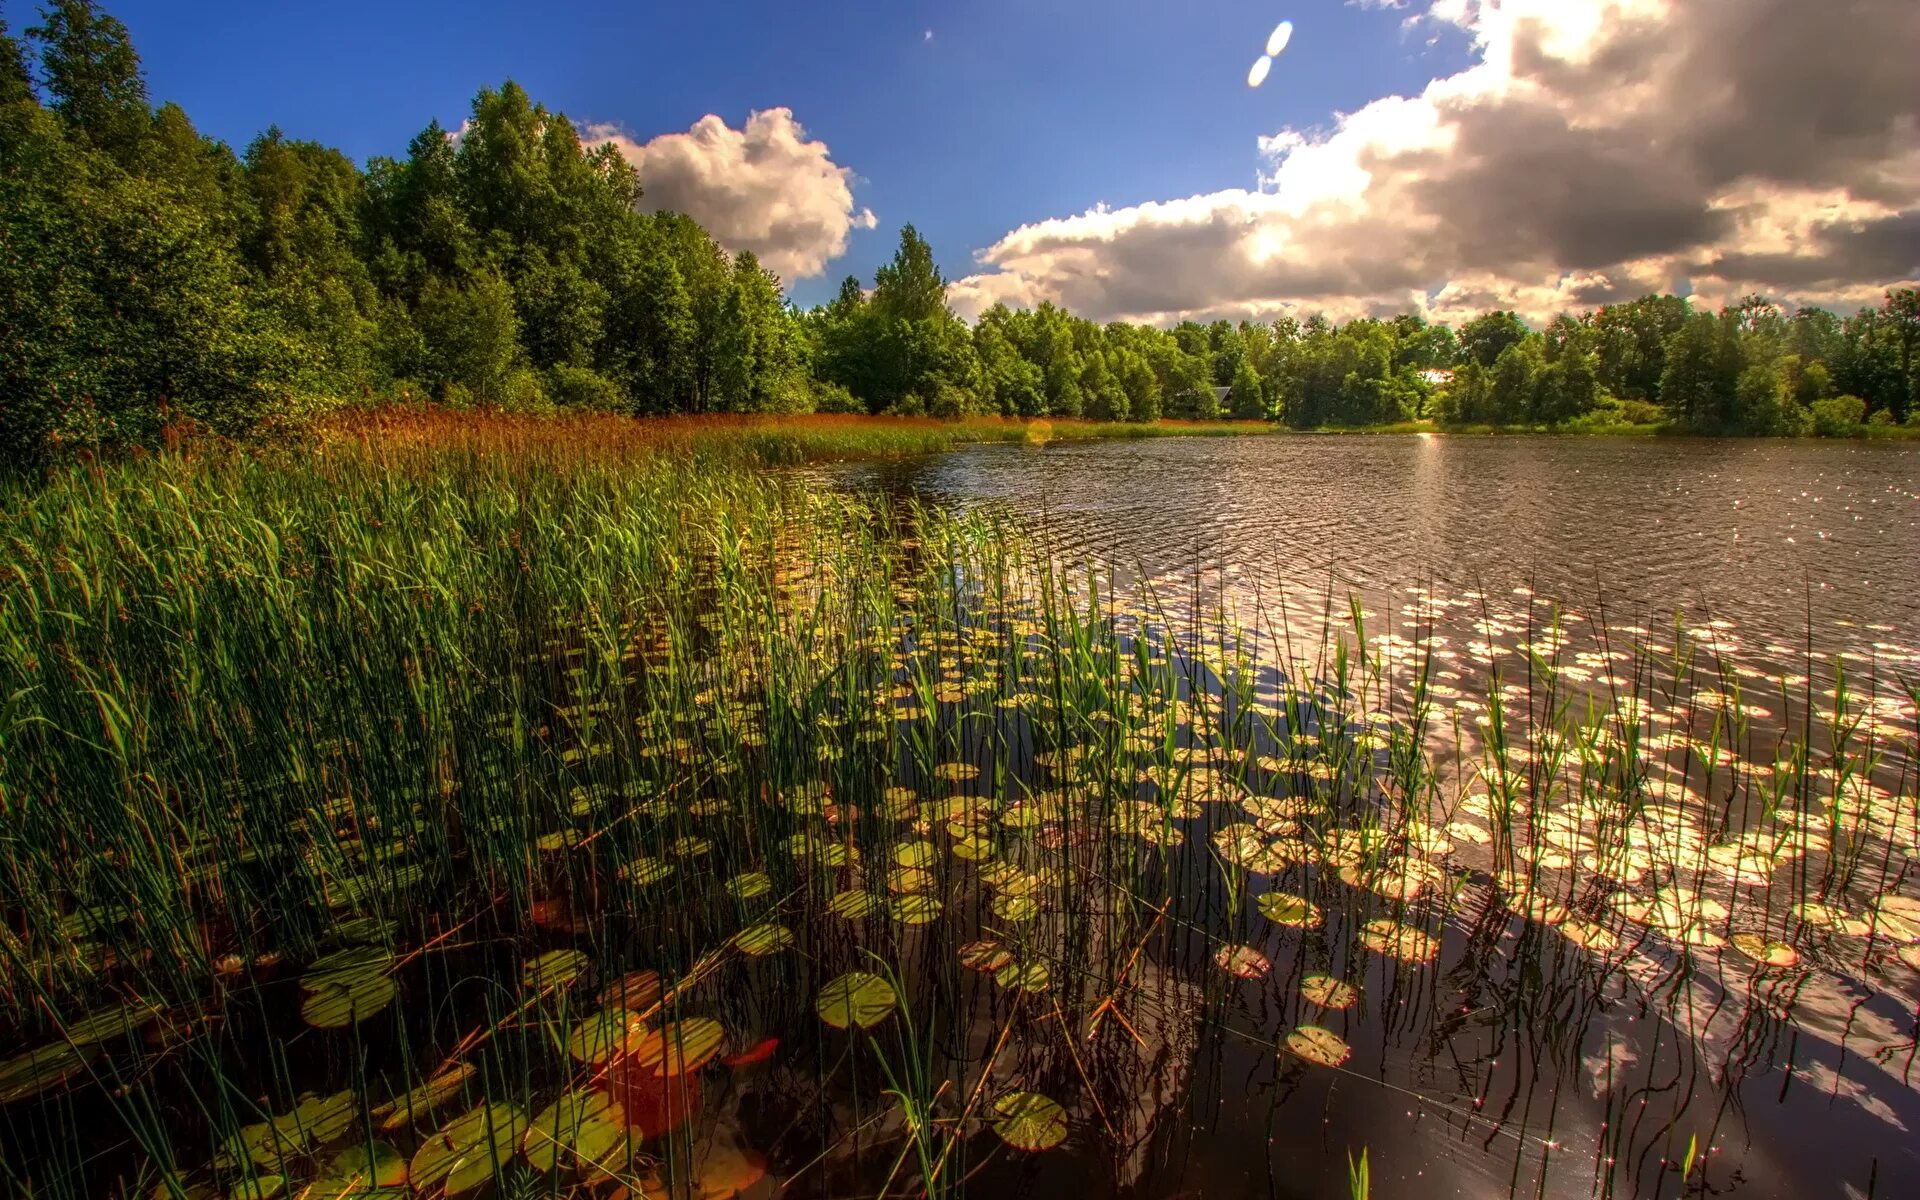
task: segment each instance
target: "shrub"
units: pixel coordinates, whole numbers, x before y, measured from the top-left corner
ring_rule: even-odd
[[[563,408],[599,411],[622,411],[628,407],[626,398],[618,386],[604,376],[590,369],[560,363],[547,372],[545,383],[546,396],[556,405]]]
[[[1890,410],[1886,408],[1882,408],[1873,412],[1867,419],[1866,425],[1875,428],[1885,428],[1892,427],[1896,422]]]
[[[1825,437],[1844,437],[1853,435],[1859,428],[1866,416],[1866,403],[1858,397],[1850,395],[1815,401],[1810,407],[1814,435]]]
[[[813,391],[814,397],[814,411],[821,413],[844,414],[865,414],[866,407],[842,384],[822,381],[815,384]]]

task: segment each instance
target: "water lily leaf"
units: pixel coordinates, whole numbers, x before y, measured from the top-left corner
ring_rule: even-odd
[[[727,889],[737,900],[747,900],[769,893],[773,886],[770,878],[765,872],[747,872],[736,876],[728,882]]]
[[[1271,963],[1267,956],[1253,947],[1244,945],[1228,945],[1220,948],[1215,955],[1216,965],[1238,979],[1254,979],[1264,977],[1271,970]]]
[[[1010,1146],[1029,1151],[1041,1151],[1056,1147],[1065,1140],[1068,1130],[1068,1121],[1065,1111],[1060,1104],[1041,1094],[1032,1092],[1016,1092],[997,1098],[994,1107],[995,1115],[991,1125],[997,1135]]]
[[[694,1184],[696,1200],[730,1200],[753,1186],[767,1175],[766,1159],[756,1152],[741,1150],[729,1145],[715,1143],[696,1163]]]
[[[891,914],[894,920],[907,925],[924,925],[936,919],[942,910],[942,903],[933,897],[921,894],[897,896],[891,903]]]
[[[644,1070],[670,1077],[697,1071],[718,1055],[724,1040],[724,1028],[718,1021],[703,1017],[690,1017],[653,1030],[646,1030],[629,1039],[626,1051],[632,1063]]]
[[[614,1008],[601,1011],[577,1023],[568,1037],[566,1049],[569,1055],[576,1062],[596,1065],[605,1061],[625,1045],[630,1037],[643,1032],[645,1027],[638,1015],[626,1009]]]
[[[1038,993],[1046,991],[1051,985],[1050,969],[1045,961],[1034,960],[1026,963],[1015,962],[1005,965],[996,972],[995,981],[1002,988],[1028,993]]]
[[[99,1011],[77,1020],[65,1027],[63,1039],[77,1046],[85,1047],[117,1039],[137,1031],[160,1015],[162,1008],[143,1000],[137,1000]]]
[[[1319,1025],[1301,1025],[1287,1035],[1284,1045],[1287,1050],[1302,1058],[1319,1065],[1335,1067],[1345,1062],[1351,1052],[1347,1043],[1335,1033]]]
[[[43,1046],[0,1063],[0,1105],[8,1104],[65,1083],[81,1071],[98,1050],[97,1045],[74,1046],[64,1042]]]
[[[543,990],[566,987],[577,981],[589,969],[590,959],[584,952],[568,949],[547,951],[523,964],[521,975],[522,988],[529,990]]]
[[[664,992],[661,977],[657,971],[643,969],[628,972],[602,989],[599,999],[604,1006],[622,1008],[635,1012],[646,1012],[658,1004]]]
[[[526,1128],[526,1115],[511,1105],[488,1103],[476,1108],[431,1134],[416,1152],[409,1167],[409,1182],[416,1192],[455,1195],[468,1191],[496,1177],[511,1159],[515,1146]]]
[[[823,986],[816,999],[816,1010],[823,1021],[833,1027],[844,1030],[852,1027],[871,1028],[889,1016],[898,1002],[897,994],[885,978],[866,972],[851,971],[832,980]]]
[[[1303,994],[1309,1002],[1325,1008],[1344,1009],[1355,1003],[1359,996],[1359,990],[1354,986],[1325,974],[1311,974],[1303,980],[1301,988]]]
[[[408,1176],[408,1161],[398,1150],[384,1143],[356,1143],[346,1147],[329,1159],[303,1195],[302,1200],[358,1200],[386,1189],[398,1188],[405,1184]]]
[[[995,916],[1002,921],[1009,923],[1023,923],[1033,919],[1039,914],[1039,904],[1031,895],[1002,893],[995,896],[990,907]]]
[[[859,889],[849,889],[836,894],[828,904],[829,909],[836,914],[850,920],[863,918],[871,913],[878,903],[877,899],[869,892]]]
[[[1256,903],[1264,916],[1281,925],[1299,928],[1318,928],[1323,922],[1324,918],[1320,908],[1302,897],[1285,892],[1276,891],[1262,894]]]
[[[625,1111],[610,1093],[596,1089],[568,1091],[530,1121],[522,1140],[522,1152],[530,1165],[543,1172],[552,1172],[563,1162],[588,1164],[606,1173],[624,1169],[630,1156],[630,1130]]]
[[[733,943],[742,953],[755,957],[763,957],[792,946],[795,941],[792,931],[784,925],[769,922],[753,925],[734,934]]]
[[[897,865],[904,868],[926,868],[932,864],[936,856],[935,848],[931,842],[923,840],[917,840],[900,844],[895,848],[894,858]]]
[[[404,1128],[423,1115],[433,1111],[461,1092],[466,1082],[478,1072],[471,1062],[462,1061],[446,1067],[416,1087],[373,1110],[372,1116],[381,1119],[381,1131],[391,1133]]]
[[[397,998],[398,988],[390,977],[383,975],[336,978],[308,992],[301,1005],[301,1015],[308,1025],[322,1029],[341,1029],[370,1017],[386,1009]]]
[[[1438,954],[1439,941],[1422,930],[1383,917],[1367,923],[1363,928],[1360,941],[1368,949],[1387,956],[1413,962],[1430,961]]]
[[[349,984],[386,975],[393,964],[393,955],[382,947],[370,945],[354,945],[329,953],[314,961],[301,978],[301,985],[309,991],[318,991],[335,984]]]
[[[967,944],[960,948],[959,955],[962,965],[969,969],[994,974],[1013,960],[1013,954],[999,943],[990,939],[984,939]]]
[[[1767,939],[1754,932],[1735,933],[1730,940],[1732,947],[1763,966],[1779,968],[1790,968],[1798,964],[1800,957],[1796,949],[1787,943]]]
[[[664,880],[672,875],[674,871],[673,866],[658,859],[646,857],[640,857],[622,866],[619,872],[620,877],[636,887],[645,887]]]

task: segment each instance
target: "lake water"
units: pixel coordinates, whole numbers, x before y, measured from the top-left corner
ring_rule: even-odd
[[[1296,436],[979,447],[919,460],[843,468],[847,480],[948,503],[1005,503],[1046,528],[1064,552],[1150,573],[1215,570],[1250,584],[1361,590],[1420,585],[1506,597],[1520,587],[1583,609],[1604,602],[1610,621],[1660,626],[1681,610],[1691,622],[1713,621],[1759,651],[1803,650],[1810,627],[1818,650],[1858,652],[1915,668],[1920,637],[1920,451],[1900,443],[1686,439],[1611,439],[1445,436]]]
[[[1220,897],[1183,897],[1191,921],[1158,959],[1172,989],[1206,987],[1206,1017],[1191,1038],[1161,1030],[1151,1104],[1177,1113],[1115,1178],[1110,1162],[1058,1156],[992,1175],[988,1194],[1058,1195],[1098,1178],[1142,1196],[1347,1196],[1347,1154],[1370,1147],[1373,1196],[1920,1196],[1920,1071],[1915,1070],[1917,962],[1821,933],[1792,971],[1758,970],[1732,951],[1688,950],[1657,936],[1602,961],[1478,894],[1490,875],[1473,869],[1447,922],[1433,970],[1413,974],[1355,951],[1352,935],[1257,942],[1274,956],[1272,976],[1219,992],[1203,927],[1219,927]],[[1448,694],[1469,698],[1493,667],[1559,619],[1573,631],[1564,648],[1594,652],[1571,676],[1598,689],[1622,683],[1606,653],[1617,630],[1662,653],[1691,638],[1732,682],[1788,681],[1748,707],[1764,728],[1735,754],[1770,764],[1784,702],[1789,724],[1817,708],[1838,669],[1875,699],[1864,710],[1885,745],[1876,795],[1913,807],[1913,707],[1899,685],[1920,677],[1920,453],[1905,446],[1852,443],[1472,437],[1277,437],[978,447],[919,460],[831,468],[837,482],[958,508],[989,505],[1013,511],[1065,560],[1114,568],[1125,596],[1196,591],[1230,607],[1286,608],[1278,630],[1338,632],[1354,595],[1371,623],[1441,644]],[[1272,1045],[1298,1019],[1301,977],[1319,969],[1360,981],[1367,1003],[1334,1025],[1354,1053],[1340,1073],[1302,1072]],[[1669,766],[1687,802],[1727,800],[1708,837],[1735,836],[1734,777]],[[1715,890],[1735,913],[1727,928],[1776,927],[1793,900],[1736,888]],[[1679,687],[1670,746],[1694,757],[1699,729],[1685,700]],[[1606,912],[1609,883],[1570,883],[1575,909]]]

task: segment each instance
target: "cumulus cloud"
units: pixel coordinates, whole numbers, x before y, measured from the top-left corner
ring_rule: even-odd
[[[1341,317],[1417,309],[1450,321],[1489,306],[1512,307],[1535,319],[1659,290],[1690,289],[1711,304],[1755,290],[1798,302],[1856,305],[1920,276],[1920,94],[1911,65],[1920,59],[1920,6],[1906,0],[1433,0],[1407,20],[1469,38],[1475,62],[1412,96],[1382,97],[1314,135],[1290,129],[1260,140],[1259,185],[1041,221],[1013,230],[978,254],[979,270],[954,285],[961,310],[1051,300],[1098,319],[1261,318],[1315,310]]]
[[[789,280],[822,275],[828,262],[845,252],[851,229],[872,229],[877,222],[871,210],[857,207],[851,189],[852,171],[833,162],[827,144],[811,138],[786,107],[751,112],[743,129],[730,128],[720,116],[705,115],[686,132],[665,134],[641,143],[615,125],[586,125],[581,134],[589,143],[613,143],[635,167],[644,190],[643,209],[685,212],[700,222],[728,250],[752,250],[768,268]]]

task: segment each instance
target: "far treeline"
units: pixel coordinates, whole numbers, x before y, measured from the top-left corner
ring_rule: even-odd
[[[1753,298],[1718,313],[1695,312],[1685,299],[1659,295],[1530,328],[1512,312],[1490,312],[1455,330],[1409,315],[1387,320],[1101,326],[1048,305],[1026,312],[995,306],[970,327],[952,313],[928,246],[910,226],[870,292],[849,277],[832,303],[802,312],[750,252],[730,255],[686,215],[641,213],[636,174],[614,148],[584,146],[568,118],[537,105],[513,82],[480,92],[459,134],[429,123],[401,159],[374,158],[363,169],[338,151],[270,128],[240,153],[198,133],[178,105],[152,106],[125,26],[87,0],[57,0],[19,40],[0,22],[0,467],[31,469],[82,453],[154,444],[176,425],[236,436],[295,422],[342,405],[407,400],[531,410],[576,407],[637,414],[832,411],[1070,417],[1131,421],[1229,416],[1314,428],[1432,419],[1444,424],[1595,428],[1657,424],[1701,433],[1841,434],[1920,419],[1920,295],[1907,288],[1850,317]]]

